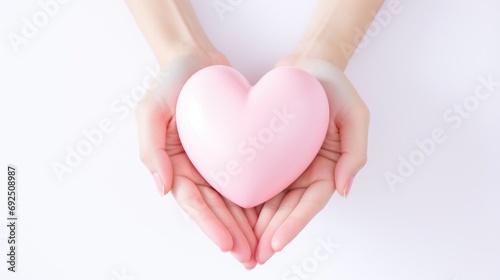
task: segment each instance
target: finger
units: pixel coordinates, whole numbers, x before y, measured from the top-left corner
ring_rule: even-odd
[[[245,269],[250,270],[254,269],[257,265],[257,263],[255,259],[252,260],[244,263],[243,262],[243,267],[244,265]]]
[[[285,196],[285,192],[280,192],[280,193],[265,203],[263,205],[261,210],[256,224],[254,228],[255,233],[256,237],[260,240],[265,230],[275,215],[278,210],[282,200]]]
[[[261,204],[255,207],[257,215],[258,217],[260,214],[264,204]]]
[[[193,220],[200,228],[222,251],[227,252],[233,248],[233,240],[230,232],[207,204],[198,187],[190,180],[181,176],[175,176],[173,184],[172,193],[178,204]]]
[[[326,63],[317,62],[307,66],[311,72],[315,75],[322,84],[329,98],[330,109],[335,125],[339,128],[341,151],[341,155],[335,168],[335,181],[338,192],[344,197],[348,197],[354,177],[366,162],[367,154],[368,133],[369,119],[369,112],[353,85],[341,70]]]
[[[137,105],[136,110],[136,119],[138,131],[140,155],[142,161],[152,174],[159,193],[163,196],[169,192],[172,186],[173,174],[170,158],[165,150],[166,136],[166,130],[172,118],[170,114],[161,109],[150,94],[146,94]]]
[[[295,189],[287,193],[281,202],[278,209],[265,229],[260,239],[257,248],[256,256],[258,264],[263,264],[277,251],[272,248],[272,240],[275,232],[278,228],[299,203],[301,197],[305,190],[303,187],[299,189]]]
[[[302,196],[298,204],[276,230],[272,238],[271,247],[276,251],[280,251],[294,239],[314,217],[318,213],[321,211],[328,202],[330,198],[333,194],[335,189],[333,185],[333,181],[324,180],[318,181],[309,186]]]
[[[252,230],[253,230],[258,219],[258,217],[257,210],[254,208],[244,208],[242,209],[249,223]]]
[[[249,242],[248,242],[246,237],[235,218],[230,211],[221,196],[214,189],[206,187],[201,187],[200,192],[208,206],[222,223],[229,232],[233,241],[233,245],[229,252],[239,261],[243,263],[249,261],[252,255]],[[239,212],[237,216],[238,219],[245,218],[243,212]]]
[[[349,111],[341,114],[337,125],[339,129],[341,146],[341,155],[337,163],[335,170],[335,181],[338,192],[345,198],[348,196],[353,182],[354,177],[365,164],[367,160],[368,126],[369,128],[369,112],[363,102],[359,98],[356,105],[351,107]]]
[[[254,233],[251,225],[247,217],[246,212],[251,212],[252,209],[243,209],[232,202],[226,199],[224,199],[225,202],[229,211],[234,218],[238,225],[240,230],[244,235],[249,246],[251,256],[249,260],[243,263],[246,269],[253,269],[256,265],[256,260],[254,255],[257,244],[257,240]]]

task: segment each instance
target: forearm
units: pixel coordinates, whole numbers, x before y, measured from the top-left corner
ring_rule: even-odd
[[[346,46],[354,50],[358,45],[371,22],[382,5],[384,1],[380,0],[319,0],[312,19],[306,31],[292,52],[292,56],[307,56],[326,60],[334,64],[341,69],[345,69],[354,51],[346,51]],[[362,34],[358,33],[361,29]]]
[[[148,43],[160,64],[163,65],[169,62],[171,58],[180,52],[193,47],[201,49],[210,52],[215,49],[204,32],[189,1],[185,0],[125,0]]]

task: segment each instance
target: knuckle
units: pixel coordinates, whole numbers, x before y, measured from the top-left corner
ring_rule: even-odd
[[[202,197],[194,195],[188,195],[190,196],[183,197],[182,200],[178,200],[178,203],[181,208],[190,218],[194,220],[198,220],[200,217],[205,211],[205,204]]]

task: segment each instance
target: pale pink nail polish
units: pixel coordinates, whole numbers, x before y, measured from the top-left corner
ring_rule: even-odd
[[[164,185],[162,180],[158,173],[154,172],[156,173],[153,173],[153,178],[155,182],[156,187],[161,196],[164,196]]]
[[[344,189],[344,198],[347,198],[349,194],[353,183],[354,177],[351,177],[347,182]]]

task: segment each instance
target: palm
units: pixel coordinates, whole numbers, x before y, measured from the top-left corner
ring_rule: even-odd
[[[323,67],[324,63],[312,60],[302,64],[290,65],[300,67],[317,77],[324,87],[328,97],[330,110],[329,126],[325,140],[319,152],[310,165],[300,177],[285,190],[264,204],[250,209],[244,209],[225,199],[206,182],[190,161],[184,150],[178,134],[175,118],[175,109],[180,90],[189,77],[200,69],[215,64],[228,64],[225,58],[218,60],[208,59],[194,55],[179,58],[166,68],[167,74],[158,87],[150,90],[137,107],[137,117],[142,160],[153,174],[159,174],[165,189],[160,192],[165,195],[170,189],[178,203],[192,218],[211,240],[224,251],[229,251],[248,268],[253,268],[257,262],[263,263],[292,240],[326,204],[337,188],[345,197],[347,177],[363,165],[366,152],[366,136],[368,117],[366,108],[353,87],[340,70]]]
[[[255,265],[255,259],[253,253],[257,242],[252,230],[253,224],[249,210],[245,210],[221,196],[218,192],[213,189],[195,168],[187,156],[183,148],[178,135],[175,121],[172,121],[167,130],[167,143],[166,150],[169,154],[173,170],[173,182],[171,191],[181,208],[196,222],[209,238],[210,238],[224,251],[229,251],[241,262],[248,268],[253,268]],[[256,213],[253,218],[256,221]]]
[[[338,158],[340,157],[340,145],[338,129],[335,127],[329,126],[325,140],[318,154],[306,170],[285,190],[263,205],[255,231],[259,241],[257,255],[257,259],[261,264],[273,255],[275,251],[279,251],[295,238],[306,225],[327,203],[335,191],[334,172]]]
[[[198,225],[207,236],[211,239],[224,251],[229,251],[241,262],[248,268],[253,268],[256,262],[253,255],[257,242],[252,229],[256,215],[251,215],[251,209],[245,210],[228,200],[224,198],[214,189],[213,189],[197,170],[187,156],[180,140],[174,115],[172,116],[167,126],[166,136],[166,144],[165,149],[169,156],[172,164],[173,181],[171,191],[176,200],[181,207]]]
[[[257,218],[256,211],[243,209],[221,197],[203,178],[191,163],[184,150],[178,134],[175,118],[175,110],[179,94],[186,81],[199,70],[212,65],[221,64],[228,65],[228,61],[223,55],[219,54],[208,56],[204,53],[195,50],[174,58],[158,75],[159,84],[153,85],[138,105],[136,111],[139,138],[142,160],[154,175],[157,174],[161,181],[159,185],[163,185],[162,195],[171,190],[173,195],[178,203],[192,218],[205,233],[211,239],[224,251],[229,251],[248,268],[252,268],[256,265],[253,254],[257,242],[252,228]]]
[[[288,243],[292,241],[309,222],[328,202],[336,189],[345,197],[348,194],[353,175],[365,164],[366,150],[366,135],[368,123],[368,110],[349,81],[341,71],[327,62],[314,59],[298,59],[294,57],[288,57],[279,62],[281,66],[293,66],[301,68],[316,76],[323,86],[328,97],[330,112],[330,120],[325,140],[317,155],[307,169],[285,190],[264,204],[260,213],[255,229],[256,236],[259,240],[256,256],[259,263],[264,263],[276,252],[282,250]]]

